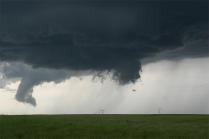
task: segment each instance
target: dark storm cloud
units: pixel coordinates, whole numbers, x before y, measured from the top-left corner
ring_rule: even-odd
[[[139,72],[141,68],[139,60],[169,50],[175,50],[181,48],[190,52],[180,53],[174,57],[191,57],[208,56],[208,2],[185,2],[135,2],[101,2],[82,2],[78,3],[66,2],[53,2],[45,1],[41,2],[29,1],[4,1],[1,2],[0,43],[0,60],[5,61],[21,61],[30,64],[34,67],[54,68],[76,70],[89,70],[97,72],[108,71],[114,71],[115,78],[121,83],[133,82],[140,77]]]

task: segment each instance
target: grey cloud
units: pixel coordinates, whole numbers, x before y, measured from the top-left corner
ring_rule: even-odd
[[[142,65],[147,64],[151,62],[155,62],[161,60],[176,60],[174,61],[181,60],[187,58],[193,58],[208,57],[209,55],[209,41],[208,43],[209,38],[208,29],[208,25],[200,24],[202,25],[197,25],[189,27],[184,33],[182,41],[183,45],[175,49],[163,51],[155,54],[155,55],[148,57],[147,57],[142,60]]]
[[[34,68],[30,65],[24,64],[25,63],[20,63],[12,62],[8,63],[2,62],[4,63],[0,63],[0,71],[1,75],[4,79],[5,80],[0,80],[0,87],[5,88],[5,87],[8,83],[18,81],[20,80],[20,83],[17,89],[16,98],[18,101],[26,103],[30,103],[32,105],[36,106],[36,102],[35,97],[34,99],[32,95],[33,89],[34,87],[43,83],[44,82],[52,82],[59,83],[74,76],[78,77],[91,74],[99,77],[100,76],[101,78],[104,77],[103,73],[88,71],[76,71],[61,69],[56,69],[38,68]]]
[[[169,51],[171,56],[174,58],[197,57],[208,56],[208,19],[208,2],[174,2],[170,3],[162,2],[151,2],[123,3],[111,2],[104,3],[90,2],[78,3],[40,2],[12,1],[8,2],[4,1],[1,3],[0,42],[0,60],[10,62],[23,62],[32,65],[34,72],[30,72],[32,76],[27,76],[21,73],[22,80],[17,93],[17,99],[35,104],[31,96],[31,92],[34,85],[37,85],[44,81],[49,81],[65,79],[60,72],[54,75],[41,71],[46,74],[46,77],[36,73],[35,69],[42,68],[81,71],[90,71],[94,72],[113,71],[115,76],[112,76],[122,84],[136,81],[140,76],[139,72],[141,68],[140,60],[146,58],[151,57],[162,52]],[[51,75],[53,78],[48,79]],[[160,57],[166,59],[167,57]]]
[[[6,63],[2,64],[1,65],[1,69],[2,73],[6,78],[6,80],[12,79],[16,79],[16,80],[20,79],[21,81],[19,86],[17,90],[16,97],[17,100],[23,102],[29,103],[35,106],[36,104],[36,102],[34,98],[32,97],[33,87],[42,83],[43,82],[48,82],[52,81],[57,83],[64,80],[64,79],[69,78],[71,73],[69,71],[61,70],[52,70],[40,68],[36,69],[33,69],[31,66],[20,63]]]

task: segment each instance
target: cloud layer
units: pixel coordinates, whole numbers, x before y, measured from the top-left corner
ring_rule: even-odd
[[[69,77],[64,73],[55,72],[49,73],[43,71],[46,69],[57,69],[83,72],[90,71],[94,73],[106,72],[113,72],[113,78],[119,81],[120,84],[125,84],[131,82],[135,82],[140,76],[141,65],[139,60],[154,56],[168,51],[167,55],[160,56],[158,59],[180,59],[188,57],[199,57],[208,56],[208,2],[177,2],[167,3],[163,2],[135,3],[99,3],[95,2],[77,3],[42,2],[10,1],[11,2],[1,1],[0,44],[0,60],[6,62],[23,62],[29,64],[34,68],[45,68],[42,70],[38,69],[32,72],[26,71],[26,73],[17,76],[22,78],[16,97],[20,101],[27,102],[35,104],[31,94],[33,86],[41,83],[45,81],[60,80]]]

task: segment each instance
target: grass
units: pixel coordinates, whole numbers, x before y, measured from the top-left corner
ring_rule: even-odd
[[[174,139],[209,139],[209,115],[37,115],[23,116],[25,115],[17,116],[10,116],[2,115],[0,118],[0,139],[5,139],[9,138],[20,139],[22,138],[27,139],[34,139],[38,138],[45,139],[60,139],[64,138],[83,139],[113,139],[124,139],[128,138],[145,139],[165,139],[169,138]]]

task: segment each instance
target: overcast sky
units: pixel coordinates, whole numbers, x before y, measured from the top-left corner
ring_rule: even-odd
[[[172,2],[166,2],[162,0],[154,1],[122,1],[124,2],[112,1],[104,2],[99,0],[85,2],[81,1],[77,2],[67,1],[59,2],[55,0],[52,2],[46,0],[42,2],[13,0],[14,1],[1,1],[0,22],[0,114],[53,114],[76,113],[182,113],[197,113],[209,114],[209,76],[208,17],[208,1],[187,0],[183,1],[172,0]]]

